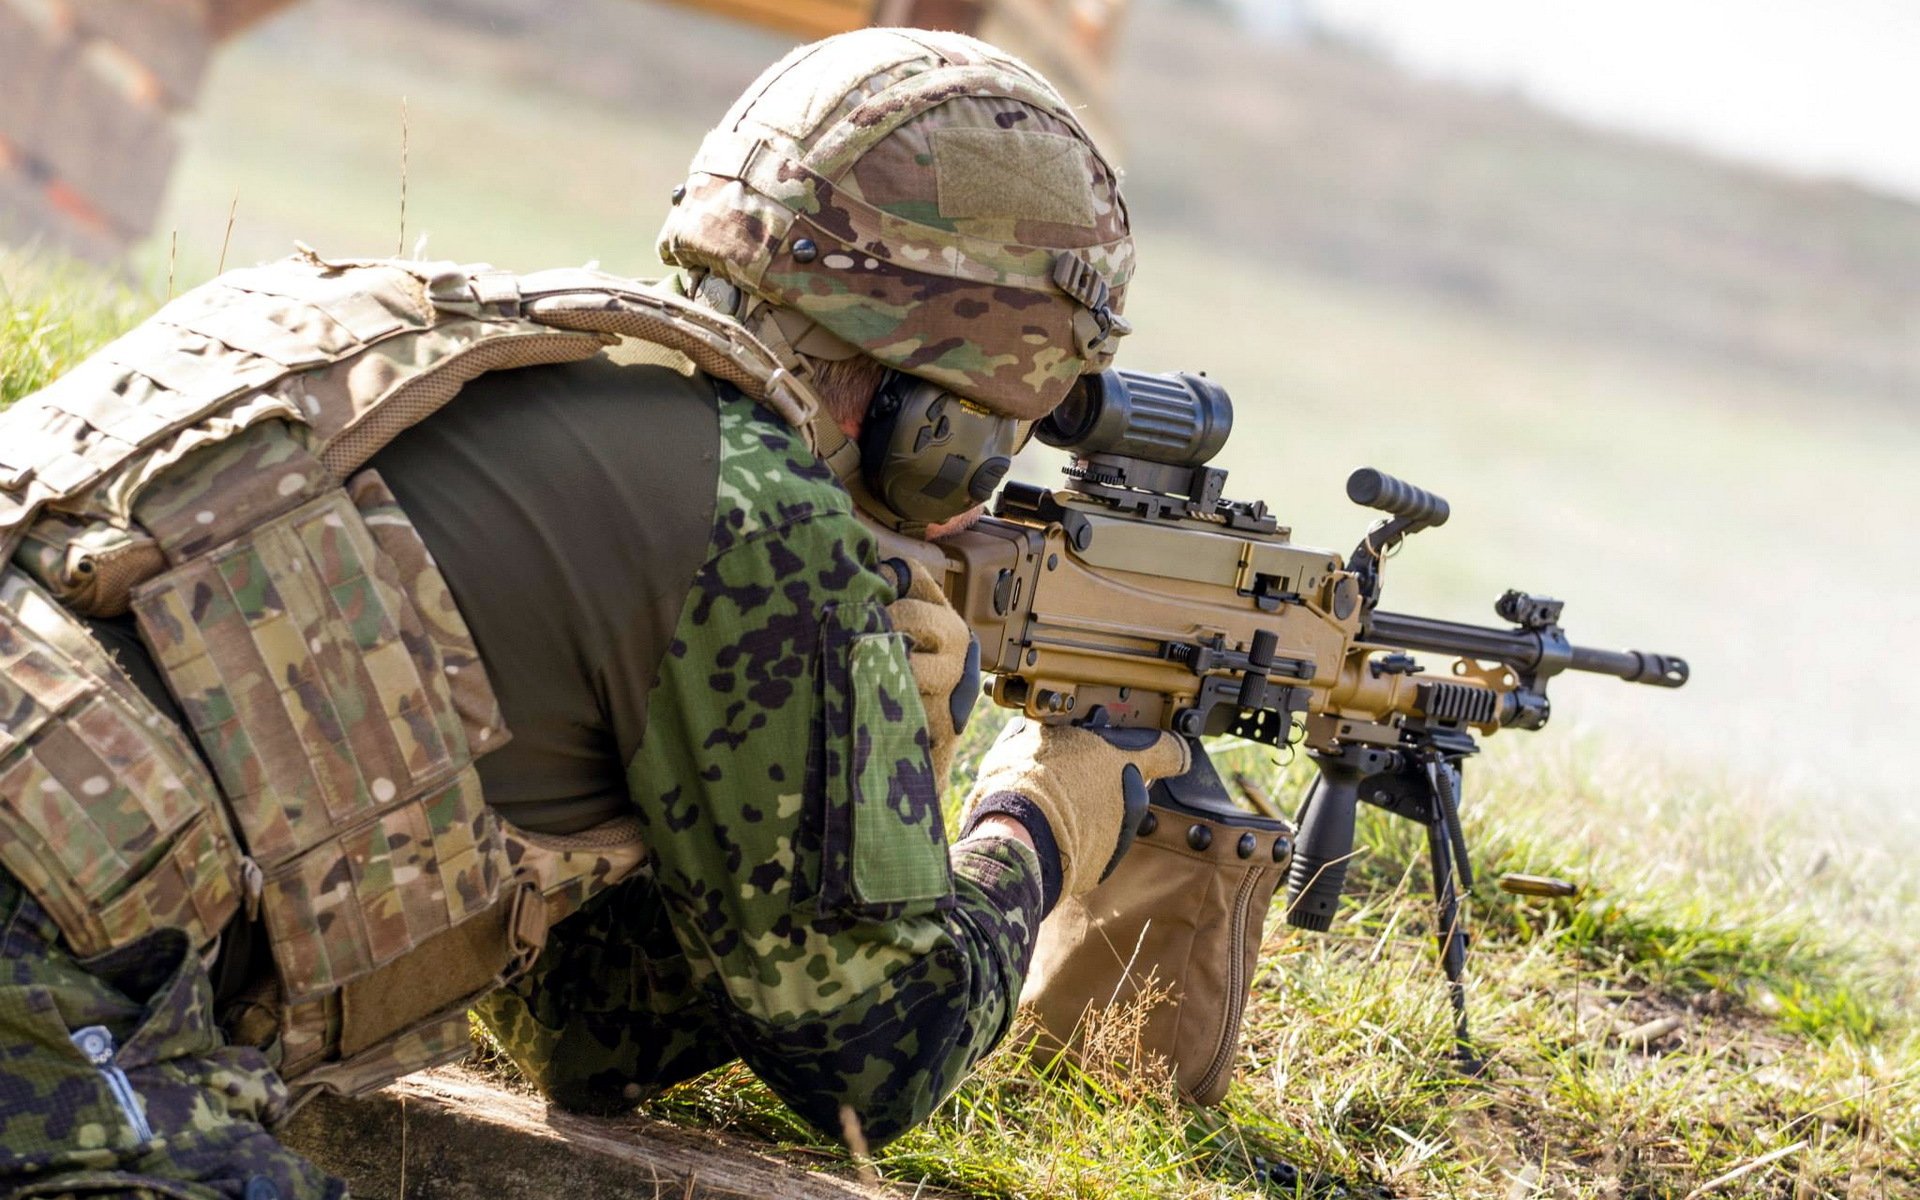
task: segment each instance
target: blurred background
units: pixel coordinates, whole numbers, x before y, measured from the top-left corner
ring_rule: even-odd
[[[648,0],[149,0],[0,0],[0,237],[115,264],[158,300],[228,266],[282,256],[296,237],[331,255],[411,253],[525,269],[590,262],[623,274],[657,274],[652,235],[698,139],[748,81],[799,39],[876,18],[976,27],[1035,59],[1086,112],[1124,169],[1141,254],[1123,366],[1209,371],[1237,400],[1229,494],[1266,499],[1303,543],[1347,549],[1369,522],[1341,491],[1350,469],[1372,464],[1449,497],[1453,521],[1412,540],[1388,570],[1388,607],[1486,623],[1504,587],[1561,596],[1576,641],[1684,653],[1696,677],[1677,694],[1579,678],[1557,683],[1555,725],[1534,740],[1662,761],[1814,816],[1860,813],[1913,832],[1908,746],[1920,707],[1906,671],[1920,617],[1920,144],[1912,138],[1920,12],[1894,0],[1620,0],[1543,5],[1522,0],[881,0],[709,0],[692,8]]]

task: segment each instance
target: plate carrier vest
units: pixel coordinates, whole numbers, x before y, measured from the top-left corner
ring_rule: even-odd
[[[187,293],[0,418],[0,864],[48,910],[78,956],[100,955],[166,926],[183,929],[210,962],[226,923],[241,910],[260,919],[275,968],[228,1031],[238,1040],[279,1046],[280,1072],[304,1095],[321,1088],[355,1094],[466,1051],[468,1004],[530,966],[552,923],[644,863],[637,818],[625,816],[571,837],[542,836],[510,826],[484,804],[472,762],[508,737],[476,646],[423,542],[376,473],[361,467],[396,434],[435,412],[484,371],[585,359],[630,338],[629,356],[697,367],[766,404],[809,438],[816,398],[738,324],[667,289],[580,268],[518,276],[486,267],[396,260],[325,261],[306,249],[293,259],[228,273]],[[74,616],[115,617],[128,612],[189,723],[186,732],[147,701]]]

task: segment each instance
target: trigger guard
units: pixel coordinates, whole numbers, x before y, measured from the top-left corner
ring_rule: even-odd
[[[1099,726],[1090,729],[1115,749],[1132,752],[1146,750],[1157,744],[1163,735],[1159,729],[1150,727],[1125,727]]]
[[[1112,874],[1133,844],[1138,830],[1149,812],[1149,793],[1143,776],[1137,765],[1127,764],[1121,774],[1121,784],[1123,807],[1121,827],[1114,853],[1099,878],[1102,882]]]
[[[948,713],[953,731],[957,735],[964,731],[981,695],[981,651],[978,639],[969,632],[969,641],[961,676],[948,698]]]

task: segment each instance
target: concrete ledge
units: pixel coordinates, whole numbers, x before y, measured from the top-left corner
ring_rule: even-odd
[[[570,1200],[632,1200],[636,1198],[741,1200],[896,1200],[909,1194],[839,1176],[803,1170],[739,1139],[695,1132],[643,1118],[590,1119],[550,1109],[537,1097],[506,1091],[456,1066],[413,1075],[372,1096],[354,1100],[323,1097],[308,1104],[280,1134],[287,1143],[348,1183],[354,1196],[368,1200],[514,1200],[563,1196]]]

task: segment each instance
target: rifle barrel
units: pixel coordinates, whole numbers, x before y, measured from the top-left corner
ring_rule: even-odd
[[[1570,669],[1613,675],[1626,681],[1671,688],[1676,688],[1686,684],[1690,674],[1690,668],[1685,660],[1675,656],[1635,650],[1615,651],[1571,646]]]
[[[1402,648],[1503,663],[1521,672],[1534,672],[1557,647],[1540,631],[1521,629],[1498,629],[1405,614],[1376,611],[1366,620],[1366,640]],[[1682,686],[1690,676],[1687,662],[1676,656],[1632,650],[1612,651],[1588,647],[1566,646],[1565,668],[1609,675],[1631,682],[1673,688]]]

